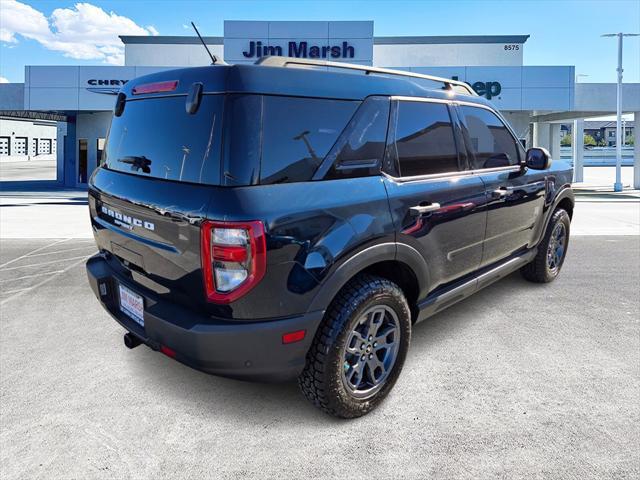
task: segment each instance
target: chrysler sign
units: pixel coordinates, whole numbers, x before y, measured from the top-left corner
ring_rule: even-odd
[[[87,80],[87,85],[91,85],[86,90],[96,93],[112,95],[117,95],[120,89],[128,80],[116,79],[91,79]]]

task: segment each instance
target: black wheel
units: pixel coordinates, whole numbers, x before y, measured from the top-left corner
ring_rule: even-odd
[[[563,209],[557,209],[553,214],[541,243],[537,254],[533,261],[521,268],[521,272],[524,278],[530,281],[538,283],[545,283],[553,281],[559,274],[565,259],[568,247],[570,230],[570,218],[567,212]]]
[[[299,378],[299,386],[307,398],[315,405],[331,415],[343,418],[354,418],[364,415],[376,407],[387,395],[397,380],[405,360],[411,336],[411,317],[409,307],[402,291],[396,284],[384,278],[368,275],[360,275],[347,284],[339,293],[329,307],[308,354],[305,368]]]

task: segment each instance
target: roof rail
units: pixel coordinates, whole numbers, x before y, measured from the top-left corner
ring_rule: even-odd
[[[477,93],[466,83],[456,80],[406,71],[360,65],[341,62],[337,62],[304,58],[300,58],[276,56],[266,56],[259,59],[254,63],[257,65],[278,67],[297,66],[295,65],[303,66],[324,67],[337,68],[362,71],[366,74],[380,74],[418,78],[444,84],[443,89],[456,90],[460,93],[477,96]]]

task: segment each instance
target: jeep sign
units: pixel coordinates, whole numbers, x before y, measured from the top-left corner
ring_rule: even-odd
[[[466,82],[479,96],[483,96],[489,100],[493,97],[497,96],[502,92],[502,87],[500,83],[496,81],[484,82],[479,81],[472,84],[470,82]],[[458,76],[452,76],[452,80],[459,80]]]
[[[502,88],[500,82],[474,82],[471,86],[478,95],[486,97],[488,99],[497,96],[501,93]]]

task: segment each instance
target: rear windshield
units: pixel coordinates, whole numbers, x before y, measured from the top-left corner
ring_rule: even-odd
[[[224,95],[204,95],[198,111],[194,114],[188,114],[185,107],[186,96],[179,96],[127,101],[124,111],[120,117],[113,117],[103,163],[110,169],[152,177],[178,181],[215,184],[219,183],[222,121]]]
[[[309,181],[350,120],[361,102],[355,101],[278,96],[229,94],[225,95],[204,95],[201,105],[195,114],[187,114],[185,107],[186,96],[182,96],[128,100],[121,116],[113,118],[103,164],[110,169],[169,180],[220,185],[245,185]]]

